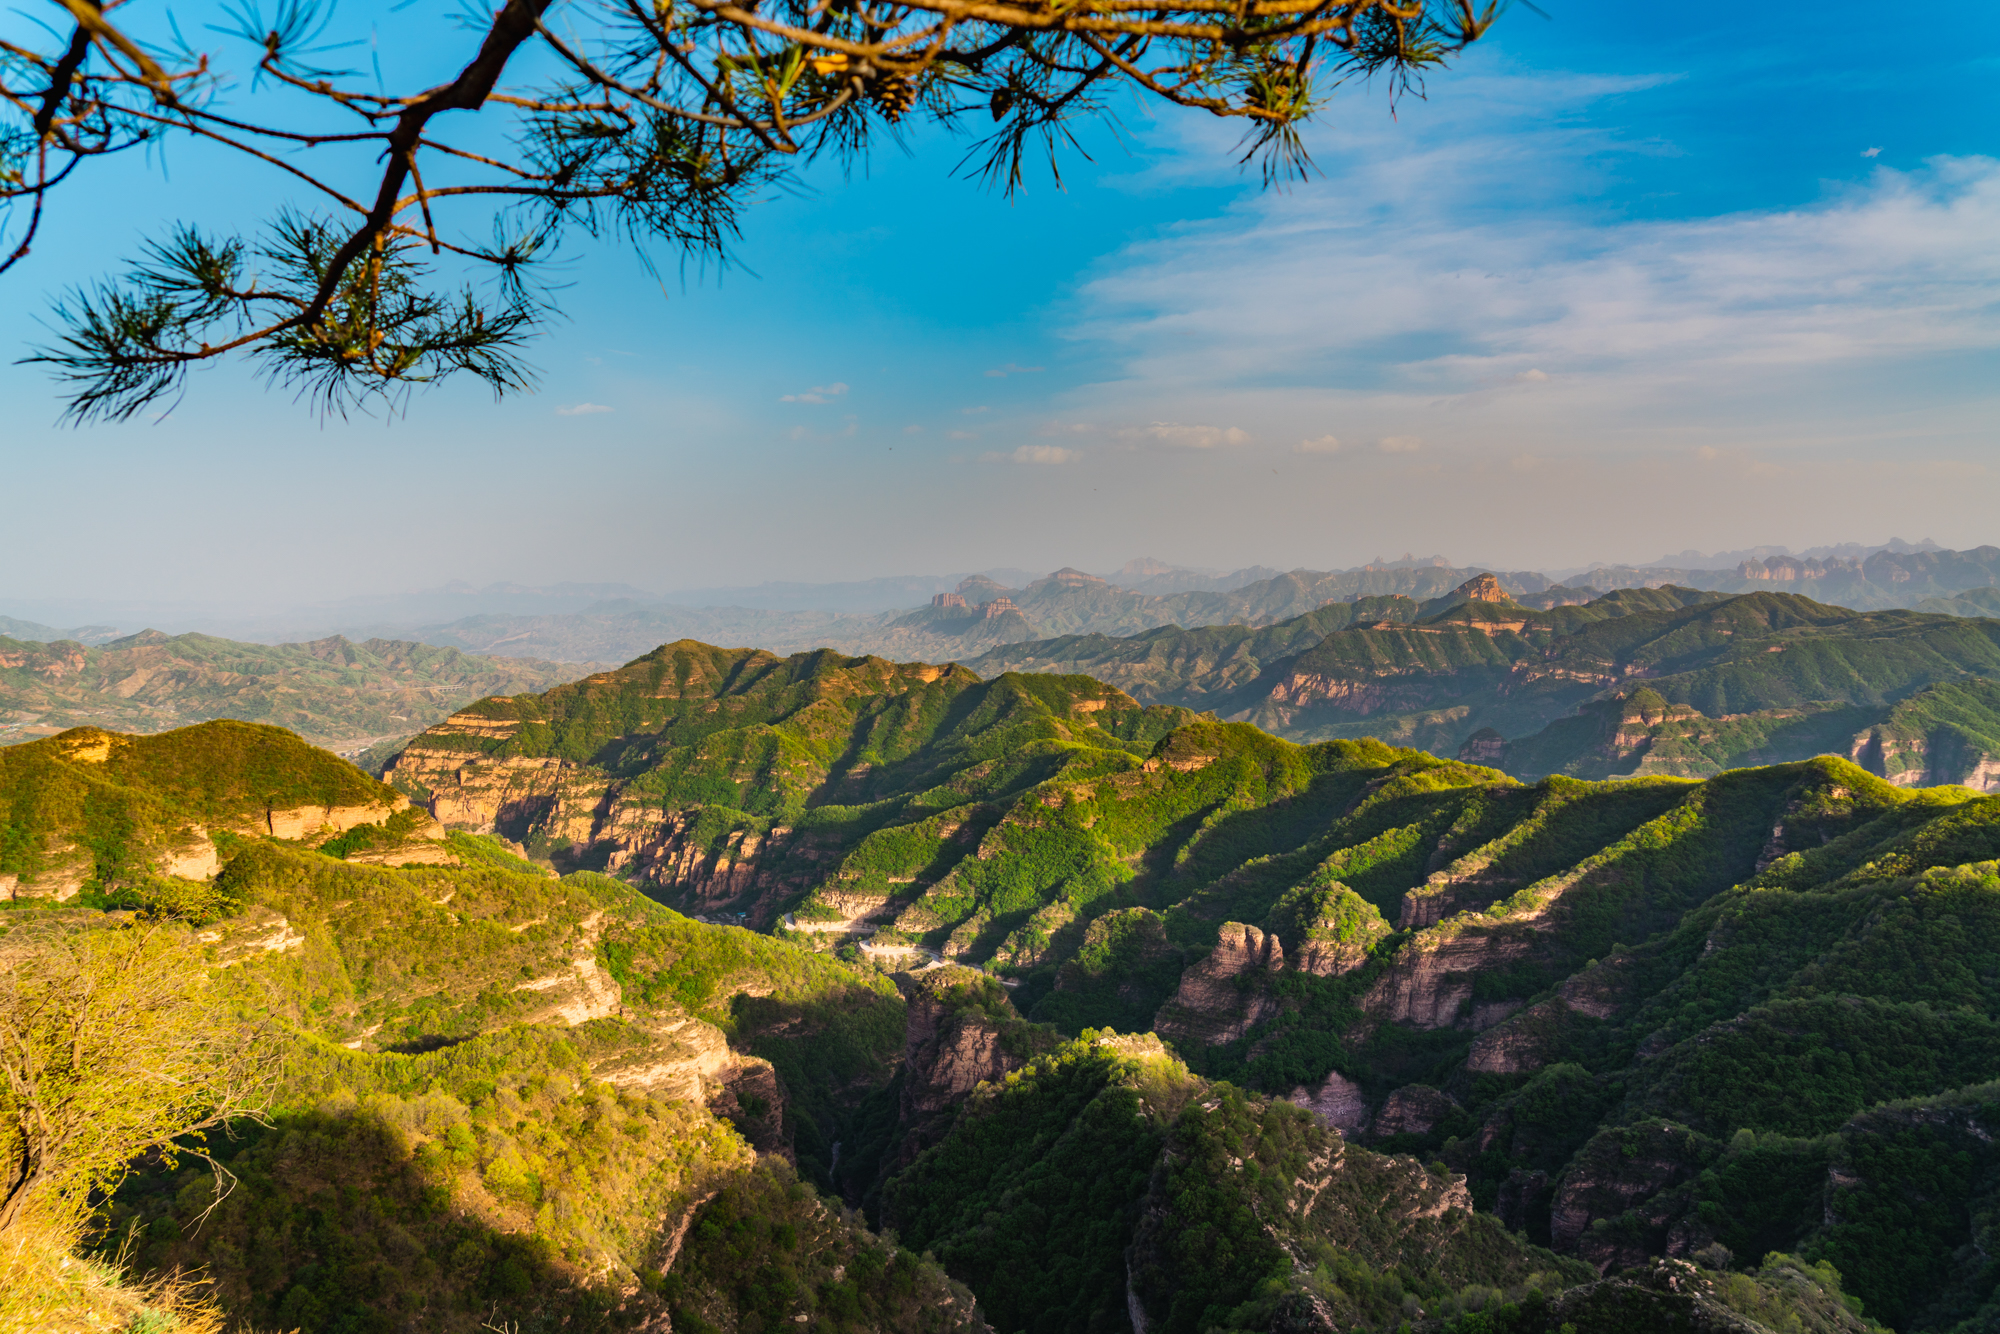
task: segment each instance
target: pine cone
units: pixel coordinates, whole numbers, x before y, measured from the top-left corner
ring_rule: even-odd
[[[911,81],[904,77],[892,74],[884,76],[876,82],[873,90],[876,101],[887,120],[895,122],[908,111],[915,101],[916,91]]]

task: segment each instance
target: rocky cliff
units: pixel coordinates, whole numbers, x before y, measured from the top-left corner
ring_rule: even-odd
[[[1240,923],[1223,923],[1217,945],[1207,957],[1185,970],[1176,994],[1158,1011],[1153,1029],[1171,1042],[1210,1046],[1234,1041],[1277,1012],[1277,999],[1268,992],[1268,984],[1285,965],[1283,946],[1277,935]]]

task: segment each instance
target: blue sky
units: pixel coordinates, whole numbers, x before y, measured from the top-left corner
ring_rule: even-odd
[[[1110,568],[1139,553],[1206,566],[1341,566],[1412,550],[1513,569],[1647,558],[1682,549],[1927,537],[1958,547],[2000,539],[2000,97],[2000,7],[1960,5],[1914,41],[1859,4],[1667,7],[1543,0],[1548,20],[1517,5],[1483,46],[1391,114],[1382,88],[1346,88],[1306,136],[1323,174],[1306,185],[1270,193],[1234,166],[1234,125],[1121,101],[1123,136],[1089,135],[1091,154],[1010,201],[949,173],[960,149],[922,138],[847,178],[826,167],[750,212],[736,270],[661,283],[611,244],[574,244],[563,272],[565,318],[536,350],[540,391],[496,404],[469,386],[420,394],[401,419],[323,423],[236,367],[202,372],[166,419],[72,430],[38,367],[0,367],[10,560],[0,570],[0,601],[130,599],[243,609],[466,580],[620,580],[650,588],[1011,566]],[[265,214],[286,196],[260,170],[177,147],[162,175],[109,163],[59,202],[50,238],[6,279],[0,328],[14,357],[36,338],[45,300],[180,216],[216,224]]]

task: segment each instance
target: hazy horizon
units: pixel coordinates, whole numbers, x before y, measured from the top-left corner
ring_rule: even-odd
[[[929,600],[928,591],[897,599],[892,586],[931,581],[939,592],[966,578],[985,575],[1016,588],[1068,567],[1114,580],[1126,565],[1162,558],[1146,553],[1095,568],[1068,562],[990,566],[982,570],[904,570],[849,579],[774,579],[682,587],[649,586],[626,579],[522,581],[461,579],[362,589],[337,598],[228,600],[61,597],[0,594],[0,616],[60,628],[109,624],[128,634],[151,628],[170,632],[254,632],[288,620],[304,625],[321,618],[327,631],[365,628],[371,618],[383,627],[443,623],[470,615],[507,613],[499,607],[511,593],[545,601],[567,597],[574,606],[544,605],[522,611],[559,612],[626,597],[679,606],[761,606],[776,610],[817,607],[843,613],[863,613],[913,607]],[[1587,569],[1604,565],[1673,568],[1688,556],[1732,565],[1754,554],[1791,555],[1829,547],[1881,548],[1942,546],[1926,538],[1913,540],[1892,536],[1869,542],[1848,540],[1795,550],[1775,543],[1704,552],[1689,549],[1638,560],[1587,559],[1537,566],[1459,559],[1448,553],[1380,553],[1349,563],[1278,567],[1255,561],[1226,566],[1197,566],[1161,561],[1180,572],[1220,577],[1258,569],[1340,571],[1377,563],[1389,566],[1434,564],[1439,558],[1456,569],[1535,573],[1587,583]],[[813,591],[855,589],[856,597],[814,598]],[[766,599],[729,600],[726,594],[773,593]],[[491,603],[491,607],[451,607],[453,600]],[[1725,568],[1725,564],[1688,563],[1684,569]],[[424,603],[435,603],[432,615],[424,615]],[[778,596],[797,589],[798,597]]]
[[[950,175],[960,147],[919,133],[848,178],[829,165],[748,211],[736,269],[659,282],[612,244],[570,245],[561,274],[565,315],[532,350],[539,390],[498,402],[462,384],[416,395],[401,419],[324,422],[234,364],[199,371],[168,410],[128,424],[59,428],[57,387],[23,357],[42,337],[50,297],[98,277],[177,217],[219,228],[266,218],[286,195],[269,176],[176,142],[150,176],[137,158],[90,164],[8,284],[6,615],[26,602],[279,607],[466,582],[622,582],[653,591],[1000,567],[1113,569],[1138,552],[1190,567],[1346,568],[1412,550],[1518,570],[1656,560],[1663,552],[1928,537],[1955,549],[1991,542],[2000,487],[2000,110],[2000,10],[1966,15],[1949,53],[1876,40],[1875,10],[1837,6],[1808,25],[1746,26],[1722,11],[1671,26],[1633,8],[1549,6],[1550,20],[1517,6],[1459,63],[1391,113],[1383,87],[1345,87],[1305,135],[1322,174],[1271,192],[1237,170],[1230,126],[1123,106],[1123,141],[1092,131],[1056,190],[1040,175],[1012,202]],[[449,33],[415,57],[449,65],[462,38]]]

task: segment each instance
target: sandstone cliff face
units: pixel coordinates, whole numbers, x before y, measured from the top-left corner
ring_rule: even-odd
[[[1515,1074],[1537,1070],[1548,1063],[1551,1053],[1560,1048],[1573,1016],[1599,1020],[1610,1018],[1629,1002],[1629,956],[1619,954],[1562,982],[1557,995],[1480,1030],[1468,1054],[1465,1066],[1473,1073]]]
[[[1026,1063],[1027,1055],[1010,1052],[1003,1040],[1005,1024],[981,1008],[962,1003],[953,990],[985,991],[993,985],[991,978],[970,969],[949,967],[896,975],[897,985],[908,1003],[902,1107],[906,1121],[954,1109],[982,1082],[999,1078]]]
[[[1674,1235],[1673,1227],[1685,1212],[1685,1202],[1665,1195],[1671,1188],[1695,1177],[1714,1149],[1687,1128],[1654,1121],[1598,1134],[1580,1151],[1557,1183],[1551,1214],[1551,1246],[1558,1251],[1573,1253],[1602,1272],[1643,1264],[1649,1255],[1683,1253],[1688,1237]],[[1591,1226],[1600,1219],[1623,1219],[1618,1228],[1598,1229]]]
[[[1214,952],[1184,972],[1177,993],[1157,1013],[1154,1030],[1170,1041],[1212,1045],[1234,1041],[1277,1012],[1277,1002],[1262,983],[1284,967],[1283,947],[1277,936],[1241,923],[1224,923]]]
[[[1351,1135],[1360,1133],[1368,1127],[1370,1117],[1366,1098],[1359,1084],[1336,1072],[1331,1072],[1317,1085],[1295,1087],[1288,1096],[1290,1101],[1310,1111],[1326,1124]]]
[[[1295,950],[1289,962],[1296,971],[1321,976],[1338,976],[1357,969],[1366,961],[1374,942],[1390,932],[1387,922],[1382,922],[1379,929],[1357,937],[1345,940],[1308,939]]]
[[[622,1013],[622,993],[618,982],[597,962],[597,944],[601,936],[603,912],[593,913],[582,922],[574,958],[560,971],[516,984],[513,991],[539,993],[546,998],[546,1007],[527,1016],[527,1023],[557,1020],[572,1026]]]
[[[767,1059],[737,1054],[731,1063],[720,1071],[706,1101],[710,1111],[730,1122],[759,1153],[778,1153],[791,1160],[794,1156],[784,1132],[783,1114],[784,1098],[775,1068]]]
[[[1468,600],[1495,603],[1504,603],[1512,600],[1495,576],[1490,573],[1483,573],[1468,580],[1457,588],[1456,594]]]
[[[385,770],[385,781],[424,796],[430,813],[446,828],[500,835],[518,841],[539,840],[557,848],[558,867],[586,866],[634,876],[664,891],[692,912],[706,912],[727,906],[760,927],[775,919],[779,904],[811,888],[834,864],[838,851],[785,827],[733,830],[717,845],[695,837],[698,809],[662,811],[656,802],[627,796],[621,782],[557,758],[486,756],[450,748],[454,737],[505,739],[519,729],[519,722],[460,713],[412,744]]]
[[[1506,749],[1506,740],[1499,731],[1491,727],[1482,727],[1470,735],[1457,752],[1456,757],[1461,762],[1497,768],[1504,764]]]
[[[643,1030],[651,1041],[598,1064],[592,1073],[615,1086],[671,1099],[704,1102],[707,1090],[719,1085],[736,1060],[722,1031],[705,1022],[683,1014],[653,1021]]]
[[[1370,1126],[1372,1135],[1378,1139],[1400,1134],[1427,1135],[1459,1107],[1457,1101],[1441,1091],[1424,1085],[1408,1085],[1391,1092]]]
[[[398,796],[392,803],[304,807],[266,810],[261,830],[253,824],[249,831],[287,840],[303,840],[339,834],[362,825],[379,824],[409,805],[407,798]]]
[[[1857,735],[1849,748],[1849,758],[1860,767],[1902,787],[1958,785],[1982,792],[2000,791],[2000,758],[1947,733],[1941,738],[1893,734],[1885,728],[1874,727]]]
[[[1432,930],[1419,935],[1394,956],[1386,972],[1362,998],[1361,1007],[1373,1018],[1423,1028],[1470,1027],[1473,982],[1476,972],[1500,967],[1525,957],[1531,951],[1532,935],[1528,930],[1473,926],[1453,931]]]
[[[208,880],[218,873],[221,865],[218,850],[206,830],[198,827],[191,831],[191,839],[178,847],[168,849],[160,862],[160,870],[165,875],[192,880]]]

